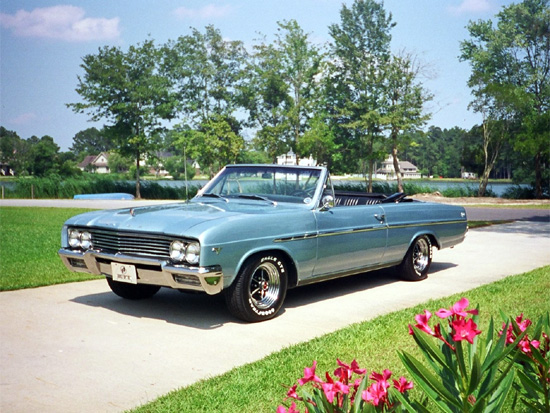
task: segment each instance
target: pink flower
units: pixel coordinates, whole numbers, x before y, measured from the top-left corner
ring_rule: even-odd
[[[537,349],[538,349],[540,345],[540,341],[534,340],[530,341],[526,335],[518,344],[518,346],[523,353],[526,354],[530,354],[531,352],[531,346]]]
[[[436,312],[436,315],[441,318],[446,318],[451,316],[462,317],[467,317],[467,313],[468,314],[478,315],[478,310],[474,309],[475,310],[466,310],[469,304],[469,299],[463,298],[455,303],[450,310],[444,309],[443,308]]]
[[[391,377],[392,373],[389,369],[385,369],[382,374],[373,371],[371,374],[369,378],[378,382],[386,383],[387,385],[387,380]],[[388,384],[386,388],[390,386]]]
[[[315,375],[315,371],[317,363],[316,361],[313,361],[313,364],[311,368],[304,368],[304,374],[303,378],[299,379],[298,383],[303,386],[305,384],[312,381],[315,382],[319,383],[323,383],[321,379],[317,376]]]
[[[523,312],[520,316],[516,317],[516,321],[517,325],[521,332],[525,331],[532,323],[530,319],[527,319],[523,320]]]
[[[481,334],[481,330],[477,330],[477,326],[474,321],[470,319],[466,321],[461,318],[452,322],[452,326],[455,332],[455,333],[452,337],[454,341],[458,341],[467,340],[471,344],[473,344],[473,340],[477,335]]]
[[[387,392],[387,388],[384,384],[384,382],[379,382],[377,381],[370,386],[362,392],[362,398],[363,400],[372,404],[375,406],[385,403],[388,394]]]
[[[327,371],[326,376],[327,381],[321,385],[328,402],[332,404],[335,397],[339,394],[349,394],[349,386],[339,381],[334,381],[330,376]],[[343,399],[339,398],[339,405],[343,404]]]
[[[432,315],[428,310],[424,310],[424,314],[419,314],[415,316],[415,320],[417,321],[416,327],[420,330],[430,335],[434,336],[436,335],[429,325],[428,326],[428,322]],[[413,331],[410,325],[409,326],[409,334],[413,335]]]
[[[413,387],[413,383],[408,381],[407,381],[405,377],[400,377],[399,381],[394,379],[393,382],[394,386],[400,393],[404,393],[408,390],[412,389]]]
[[[295,385],[291,387],[287,393],[287,398],[291,398],[293,399],[300,400],[301,402],[302,398],[297,394],[296,389],[297,391],[297,385]]]
[[[350,366],[346,364],[337,359],[337,362],[340,367],[335,370],[334,373],[341,380],[347,383],[352,377],[353,373],[357,374],[362,375],[366,373],[366,369],[361,369],[355,359],[352,362]]]
[[[283,406],[282,405],[277,408],[276,412],[279,413],[299,413],[299,410],[297,409],[297,405],[293,402],[288,410]],[[306,411],[307,413],[307,410]]]

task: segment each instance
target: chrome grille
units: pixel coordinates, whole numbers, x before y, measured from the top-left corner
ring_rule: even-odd
[[[87,231],[91,232],[92,238],[93,249],[115,253],[164,258],[169,258],[169,249],[170,245],[176,238],[163,235],[105,230],[102,229],[88,228]]]

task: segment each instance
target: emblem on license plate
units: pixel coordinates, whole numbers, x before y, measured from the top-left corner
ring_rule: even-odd
[[[112,277],[114,281],[129,283],[133,284],[137,284],[137,276],[136,269],[134,265],[123,264],[111,262],[112,272]]]

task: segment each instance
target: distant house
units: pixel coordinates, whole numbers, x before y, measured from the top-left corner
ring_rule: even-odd
[[[14,176],[15,174],[15,173],[8,163],[0,163],[0,175],[5,176]]]
[[[284,154],[277,157],[277,165],[289,165],[312,166],[317,166],[317,162],[310,154],[309,158],[302,158],[298,159],[297,155],[291,150],[286,154]]]
[[[392,180],[397,179],[393,162],[393,158],[390,154],[387,159],[383,162],[381,168],[377,169],[375,173],[375,177],[379,179]],[[400,171],[404,179],[420,179],[421,175],[416,166],[410,162],[406,161],[398,161]]]
[[[462,177],[462,179],[470,179],[474,180],[478,179],[478,177],[477,173],[464,171],[461,175]]]
[[[83,171],[87,171],[100,174],[110,173],[110,170],[108,166],[108,162],[109,154],[105,152],[103,152],[98,155],[94,155],[86,156],[82,162],[77,165]]]

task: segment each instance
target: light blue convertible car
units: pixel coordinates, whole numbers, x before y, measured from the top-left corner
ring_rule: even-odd
[[[69,270],[105,275],[109,285],[115,294],[128,299],[150,298],[162,287],[213,294],[224,293],[229,310],[235,317],[252,322],[270,319],[279,312],[289,288],[387,267],[395,267],[403,279],[414,281],[426,278],[432,259],[432,248],[451,247],[463,241],[468,226],[464,207],[414,201],[399,193],[390,196],[355,192],[335,192],[327,168],[268,165],[232,165],[224,167],[191,201],[158,206],[130,208],[85,213],[69,219],[62,228],[62,247],[58,253]]]

